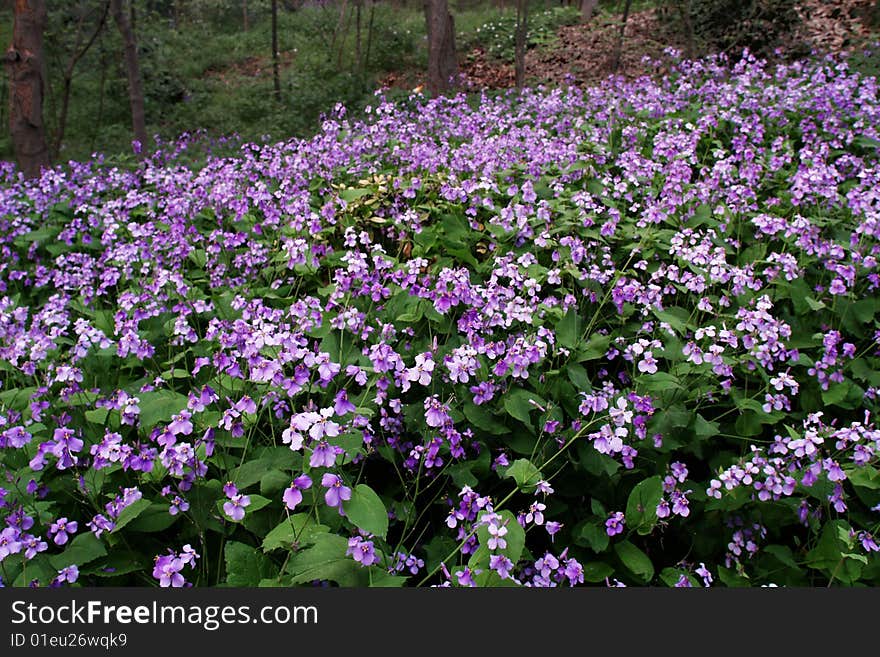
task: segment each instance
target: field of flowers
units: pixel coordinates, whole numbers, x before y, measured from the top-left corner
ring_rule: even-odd
[[[243,586],[872,585],[880,583],[880,431],[875,424],[880,383],[880,244],[880,103],[876,78],[857,75],[838,59],[771,68],[748,56],[738,63],[679,61],[663,80],[609,81],[597,88],[536,90],[496,97],[377,102],[365,121],[350,121],[340,107],[311,140],[245,146],[233,157],[209,156],[202,166],[187,165],[198,143],[182,139],[132,167],[111,166],[97,158],[22,183],[10,164],[0,171],[0,571],[4,585]]]

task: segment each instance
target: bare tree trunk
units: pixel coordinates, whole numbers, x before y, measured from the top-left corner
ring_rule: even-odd
[[[611,71],[615,74],[619,69],[621,61],[623,44],[626,27],[631,6],[633,0],[626,0],[625,4],[619,32],[612,60]]]
[[[10,129],[14,149],[19,166],[26,178],[39,177],[42,168],[50,166],[50,156],[45,134],[42,116],[43,86],[43,32],[46,21],[46,9],[44,0],[15,0],[14,9],[13,40],[5,54],[5,61],[10,83],[9,97]]]
[[[116,24],[122,36],[124,44],[124,55],[129,91],[129,97],[132,119],[132,126],[135,139],[143,149],[147,144],[147,137],[145,119],[145,101],[142,78],[140,70],[136,39],[130,20],[130,12],[126,12],[123,6],[125,0],[111,0],[110,9]]]
[[[95,144],[102,127],[103,121],[106,76],[107,64],[107,60],[106,53],[103,48],[103,41],[99,46],[101,53],[101,72],[99,86],[99,93],[98,108],[95,123],[95,129],[90,142],[90,152],[94,152],[95,148]]]
[[[427,84],[429,92],[433,95],[438,95],[450,89],[458,72],[458,68],[455,47],[455,37],[454,20],[448,8],[447,0],[424,0],[423,5],[426,17],[426,24],[428,40],[428,59]]]
[[[63,143],[69,106],[73,75],[75,67],[79,61],[89,50],[95,42],[105,23],[109,7],[109,1],[104,3],[98,24],[84,47],[80,48],[83,24],[86,14],[82,14],[78,23],[76,41],[73,52],[65,68],[63,76],[61,107],[53,148],[53,154],[57,158]]]
[[[248,4],[247,0],[243,0],[242,4],[243,16],[243,31],[248,33],[249,29],[249,19]]]
[[[598,0],[581,0],[580,5],[581,16],[583,22],[587,22],[591,19],[594,12],[598,3]]]
[[[362,70],[362,61],[361,26],[362,22],[361,19],[363,0],[355,0],[356,14],[356,32],[355,49],[356,69],[359,74]]]
[[[685,40],[685,54],[688,59],[694,59],[696,52],[695,40],[692,17],[692,0],[680,0],[679,4],[679,8]]]
[[[364,66],[369,67],[369,62],[372,42],[376,0],[372,0],[370,3],[370,12],[367,31],[366,50],[364,60]]]
[[[271,29],[272,51],[273,82],[275,98],[279,103],[281,100],[281,90],[278,43],[278,4],[277,0],[272,0],[271,5]]]
[[[528,0],[517,0],[516,11],[515,54],[515,83],[517,89],[522,89],[524,85],[525,75],[525,59],[528,24]]]

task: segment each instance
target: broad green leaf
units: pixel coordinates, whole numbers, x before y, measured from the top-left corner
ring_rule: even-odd
[[[625,515],[627,527],[635,530],[642,535],[646,535],[651,532],[658,519],[656,509],[663,495],[662,480],[660,476],[654,476],[639,482],[633,489],[628,498]]]
[[[286,518],[266,535],[262,544],[262,549],[266,552],[277,549],[291,549],[295,544],[300,546],[312,543],[316,535],[330,531],[328,526],[317,523],[312,515],[307,513],[299,513]]]
[[[170,505],[167,503],[152,503],[139,513],[136,518],[132,519],[127,526],[128,531],[148,533],[161,531],[168,528],[180,518],[180,514],[172,516],[169,512]]]
[[[533,493],[535,488],[539,480],[543,479],[543,475],[533,463],[526,459],[519,459],[504,470],[504,478],[513,478],[519,489],[526,493]]]
[[[556,325],[556,335],[558,344],[565,348],[572,349],[577,347],[581,337],[581,327],[582,321],[577,311],[576,306],[568,310],[564,316]]]
[[[388,527],[388,515],[385,505],[373,489],[364,484],[359,484],[352,491],[352,496],[350,500],[342,504],[346,515],[356,527],[366,532],[383,538],[387,535]]]
[[[366,570],[346,554],[348,543],[346,539],[335,534],[320,534],[315,537],[314,545],[294,555],[288,563],[286,571],[292,575],[292,584],[299,584],[324,580],[334,582],[343,587],[354,587],[363,585],[366,577]]]
[[[140,422],[142,427],[149,431],[158,423],[165,423],[170,422],[171,418],[187,406],[188,398],[182,394],[169,390],[159,390],[139,394]]]
[[[576,545],[588,547],[598,554],[604,552],[610,543],[610,539],[602,522],[598,520],[588,520],[579,522],[572,531],[572,539]]]
[[[614,549],[624,566],[644,583],[648,583],[653,577],[654,573],[654,567],[649,557],[638,547],[628,541],[625,541],[615,544]]]
[[[115,523],[114,529],[109,533],[113,534],[117,533],[129,523],[136,518],[152,504],[147,498],[141,498],[128,506],[122,510]]]
[[[273,563],[258,550],[252,546],[239,542],[228,542],[224,550],[226,566],[227,584],[236,587],[258,586],[261,580],[277,576],[277,570]]]
[[[102,541],[94,536],[95,535],[87,531],[74,537],[65,550],[61,553],[50,557],[50,562],[53,567],[59,570],[70,565],[74,565],[81,566],[107,554],[107,551]]]

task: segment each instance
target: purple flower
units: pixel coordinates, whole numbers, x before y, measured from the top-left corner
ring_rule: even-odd
[[[308,475],[303,474],[294,479],[290,486],[286,489],[283,495],[283,500],[289,510],[294,510],[299,503],[301,503],[303,498],[302,491],[311,487],[312,481]]]
[[[326,441],[321,441],[314,447],[309,460],[309,465],[314,468],[321,467],[331,467],[335,464],[337,455],[344,450],[336,446],[329,445]]]
[[[510,573],[514,566],[513,562],[504,555],[496,554],[490,556],[489,567],[499,575],[503,579],[507,579],[511,577]]]
[[[426,424],[431,427],[443,427],[447,422],[451,422],[448,413],[448,408],[440,402],[437,396],[433,395],[424,401],[425,416]]]
[[[354,561],[358,562],[363,567],[369,566],[379,562],[379,558],[375,551],[373,543],[358,536],[349,539],[346,554],[353,557]]]
[[[235,485],[230,482],[224,486],[224,491],[229,499],[223,506],[224,511],[228,517],[237,522],[241,521],[245,515],[245,508],[251,504],[251,500],[249,496],[239,493]]]
[[[0,562],[9,555],[19,553],[22,547],[20,540],[20,531],[16,528],[12,527],[8,527],[0,531]]]
[[[349,401],[346,390],[340,390],[336,395],[334,401],[334,411],[337,416],[341,417],[356,410],[355,405]]]
[[[52,584],[53,587],[61,586],[64,582],[72,584],[77,581],[79,574],[78,568],[75,564],[66,567],[59,570],[57,576],[53,579]]]
[[[152,574],[159,581],[160,587],[166,588],[168,587],[179,588],[184,586],[185,580],[183,576],[180,572],[184,566],[184,561],[174,554],[170,554],[156,557]]]
[[[551,537],[552,541],[555,537],[555,536],[561,529],[563,525],[562,523],[555,521],[547,521],[544,526],[547,532]]]
[[[330,419],[335,413],[334,408],[323,408],[320,412],[312,425],[309,429],[309,434],[312,439],[316,440],[320,440],[325,437],[335,437],[339,435],[340,427],[338,424]]]
[[[621,512],[615,512],[605,521],[607,535],[612,537],[623,532],[625,523],[624,514]]]
[[[66,517],[62,517],[51,524],[48,532],[54,543],[60,546],[67,543],[70,535],[74,534],[78,529],[78,523],[75,521],[69,521]]]
[[[481,571],[476,571],[472,573],[471,569],[466,567],[464,570],[458,571],[455,574],[458,584],[465,587],[477,587],[476,583],[473,578],[473,575],[477,574]]]
[[[342,502],[347,501],[351,499],[352,492],[351,488],[344,486],[340,477],[331,473],[325,473],[322,478],[321,485],[327,489],[325,492],[325,503],[329,506],[337,509],[342,516],[343,513]]]

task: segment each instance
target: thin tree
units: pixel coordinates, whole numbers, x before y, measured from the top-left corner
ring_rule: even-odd
[[[64,139],[74,72],[76,65],[89,50],[95,42],[105,23],[110,4],[108,0],[103,3],[97,25],[84,45],[82,43],[84,22],[87,16],[86,12],[81,13],[78,21],[74,48],[63,73],[61,107],[53,147],[53,152],[56,158],[59,153]]]
[[[10,132],[18,165],[26,178],[39,177],[42,168],[50,166],[50,155],[45,133],[42,115],[43,87],[43,33],[46,22],[46,8],[44,0],[15,0],[12,42],[5,54],[5,63],[8,73],[10,87],[9,94]]]
[[[271,5],[271,29],[273,78],[274,92],[276,100],[280,102],[281,98],[280,70],[279,63],[278,34],[278,7],[277,0],[272,0]]]
[[[581,16],[584,23],[590,20],[598,4],[598,0],[581,0],[580,5]]]
[[[623,14],[612,60],[611,69],[615,74],[619,69],[621,61],[624,37],[631,6],[633,0],[626,0]]]
[[[145,118],[145,100],[136,39],[130,20],[130,12],[125,11],[126,0],[110,0],[110,11],[122,36],[124,45],[124,56],[129,92],[129,97],[134,137],[143,148],[147,145],[147,138]]]
[[[365,68],[369,66],[369,62],[372,43],[376,0],[371,0],[370,5],[370,13],[368,23],[366,42],[366,50],[364,58],[364,66]]]
[[[447,0],[424,0],[423,5],[425,13],[428,42],[428,58],[427,85],[429,92],[433,95],[438,95],[450,89],[458,72],[458,67],[455,48],[454,21],[448,7]]]
[[[249,30],[249,20],[248,1],[246,0],[242,0],[243,22],[243,31],[246,32]]]
[[[516,9],[515,50],[515,83],[517,89],[523,89],[525,78],[525,57],[527,42],[528,20],[528,0],[517,0]]]

